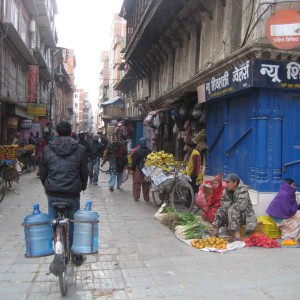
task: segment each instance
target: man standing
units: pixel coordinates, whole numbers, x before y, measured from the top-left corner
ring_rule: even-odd
[[[145,139],[144,138],[140,138],[139,143],[139,148],[133,153],[132,158],[132,168],[134,172],[133,177],[133,197],[135,201],[139,201],[141,189],[141,185],[142,186],[143,196],[144,200],[148,202],[149,198],[150,182],[146,182],[144,176],[142,172],[142,168],[144,167],[144,163],[147,157],[151,152],[151,150],[147,147],[147,143]]]
[[[234,241],[241,240],[241,235],[240,230],[242,225],[246,225],[246,232],[251,232],[255,230],[257,226],[257,220],[251,201],[249,193],[245,185],[241,181],[239,176],[233,173],[227,175],[227,177],[223,180],[227,183],[221,199],[221,205],[216,212],[214,220],[212,224],[214,228],[212,235],[217,236],[219,233],[219,228],[223,226],[228,227],[228,231],[234,233]]]
[[[191,140],[187,142],[187,148],[188,150],[186,154],[184,159],[187,163],[186,171],[186,175],[190,176],[191,180],[191,184],[195,193],[198,193],[199,189],[199,185],[201,184],[203,176],[202,177],[201,168],[201,157],[199,152],[196,148],[196,144]]]
[[[100,162],[100,157],[101,157],[103,153],[102,148],[102,144],[98,142],[99,138],[97,134],[93,136],[93,140],[92,141],[89,145],[88,152],[88,159],[89,159],[88,163],[89,167],[89,171],[90,183],[92,183],[95,185],[99,184],[98,183],[99,170]]]
[[[71,203],[71,207],[66,210],[66,214],[70,219],[74,220],[74,215],[80,208],[80,192],[85,190],[87,186],[88,173],[87,162],[87,156],[83,147],[71,137],[71,126],[69,122],[61,121],[56,127],[56,129],[58,136],[54,141],[49,142],[48,146],[45,147],[44,155],[40,165],[40,178],[45,190],[48,200],[48,212],[52,220],[56,216],[57,212],[51,203],[59,201]],[[81,256],[73,258],[77,265],[83,264],[84,257],[81,254]],[[70,226],[70,243],[72,246],[73,238],[73,224],[71,221]]]
[[[79,144],[83,146],[88,153],[89,148],[89,144],[85,138],[85,136],[84,132],[79,132]]]

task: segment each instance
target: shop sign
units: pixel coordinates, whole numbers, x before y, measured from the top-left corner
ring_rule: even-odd
[[[289,62],[265,60],[254,60],[252,61],[248,61],[242,65],[236,67],[232,70],[225,71],[224,73],[214,76],[210,80],[205,82],[205,97],[206,101],[222,96],[226,95],[252,87],[278,88],[279,89],[293,89],[300,90],[300,63],[294,62]]]
[[[19,118],[17,117],[9,117],[7,121],[7,126],[8,128],[17,129],[18,127],[18,122]]]
[[[46,105],[47,104],[32,103],[28,103],[28,109],[27,111],[29,115],[36,116],[46,116],[46,110],[47,112]]]
[[[38,118],[38,122],[42,125],[45,126],[50,123],[49,119],[47,118]]]
[[[239,66],[234,68],[234,70],[225,71],[224,73],[215,76],[205,83],[205,97],[206,101],[215,98],[228,94],[233,93],[240,90],[248,88],[251,86],[252,78],[252,72],[250,72],[250,61],[247,62]]]
[[[39,66],[37,65],[29,65],[28,76],[28,102],[31,102],[36,103],[38,98],[38,92],[39,74]]]
[[[25,129],[31,128],[32,126],[32,120],[22,120],[20,123],[20,128]]]
[[[274,88],[293,89],[300,91],[300,63],[294,62],[270,61],[258,60],[260,61],[254,61],[253,74],[253,86],[260,87]]]

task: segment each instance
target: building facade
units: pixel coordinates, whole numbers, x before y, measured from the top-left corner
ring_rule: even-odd
[[[220,172],[225,175],[231,172],[237,173],[250,188],[252,201],[262,212],[278,188],[283,178],[292,177],[296,182],[300,180],[299,146],[296,130],[299,122],[296,116],[300,108],[299,95],[300,54],[299,47],[281,49],[273,45],[267,37],[270,26],[274,41],[279,38],[282,26],[270,21],[277,12],[285,10],[299,12],[300,8],[299,1],[275,1],[245,0],[238,1],[220,0],[159,1],[149,0],[138,1],[124,0],[120,15],[127,20],[127,31],[125,60],[128,71],[120,82],[118,87],[124,95],[126,103],[132,103],[146,115],[144,122],[144,135],[148,137],[150,145],[172,152],[179,160],[183,158],[186,142],[190,139],[196,141],[202,156],[204,174],[210,176]],[[296,40],[300,36],[296,31],[288,37]]]
[[[55,25],[55,15],[58,14],[56,0],[0,0],[0,109],[1,113],[0,132],[0,144],[10,143],[17,131],[21,132],[23,139],[27,139],[31,130],[43,135],[51,130],[59,120],[72,120],[72,107],[75,60],[73,50],[57,47],[57,33]]]

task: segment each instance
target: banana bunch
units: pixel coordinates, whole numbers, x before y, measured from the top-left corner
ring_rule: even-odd
[[[145,166],[154,166],[159,167],[163,169],[163,171],[170,172],[171,170],[172,169],[168,166],[171,165],[175,165],[175,161],[173,155],[173,154],[163,152],[165,151],[160,151],[158,152],[153,152],[148,155],[146,160],[145,162]]]

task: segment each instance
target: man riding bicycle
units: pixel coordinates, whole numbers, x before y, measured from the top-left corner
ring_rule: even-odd
[[[70,136],[71,134],[71,126],[69,122],[61,121],[56,127],[56,129],[58,136],[55,140],[51,141],[45,149],[43,158],[40,164],[40,178],[45,190],[48,200],[48,213],[53,220],[56,216],[57,212],[55,207],[51,203],[60,201],[69,203],[71,207],[66,209],[66,216],[71,219],[74,220],[74,215],[80,208],[80,192],[85,190],[87,186],[88,176],[87,155],[83,146],[82,146]],[[74,255],[71,260],[78,266],[84,262],[85,258],[83,255]],[[72,245],[73,239],[73,222],[70,225],[70,245]]]

